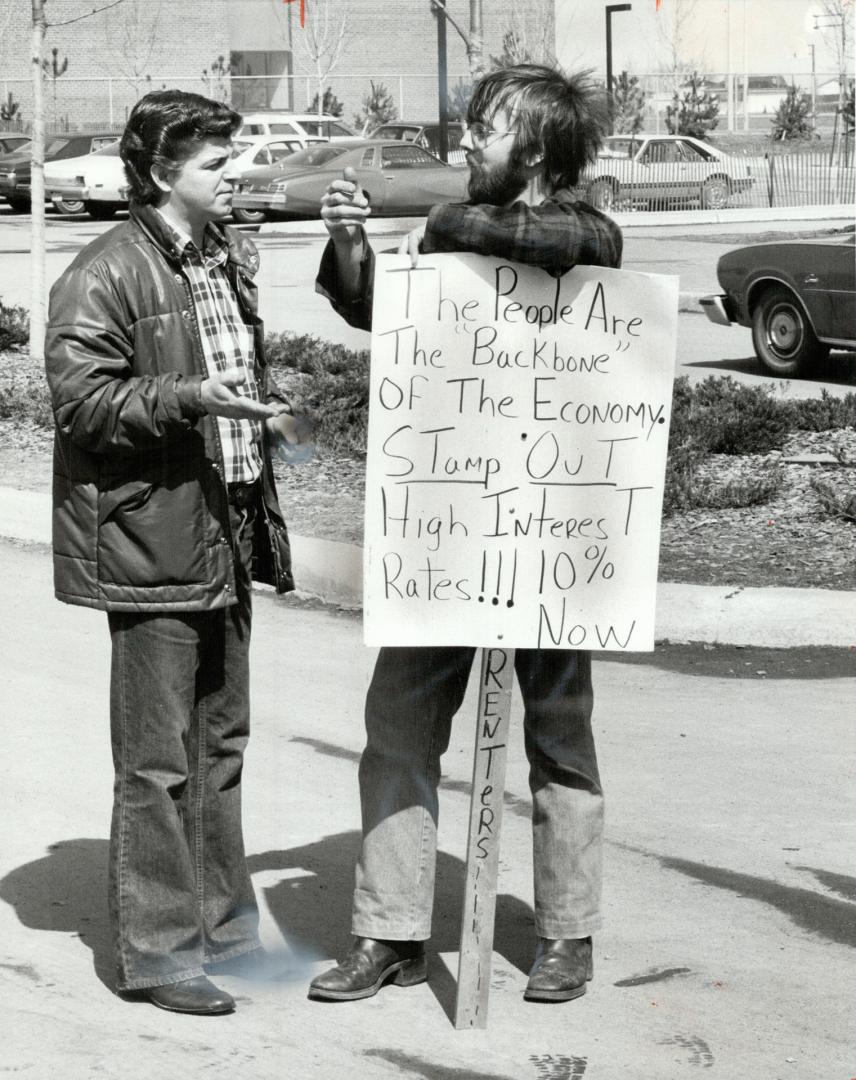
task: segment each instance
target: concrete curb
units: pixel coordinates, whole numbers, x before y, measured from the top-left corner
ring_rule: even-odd
[[[656,628],[657,640],[763,646],[774,648],[813,646],[856,647],[856,592],[838,592],[824,589],[712,587],[661,582],[658,586]],[[360,610],[362,600],[362,548],[352,544],[291,535],[295,576],[301,592],[348,609]],[[0,487],[0,533],[2,537],[30,543],[50,545],[51,497],[45,493]]]
[[[652,211],[618,212],[611,215],[622,230],[660,226],[688,226],[711,225],[720,227],[732,224],[756,222],[762,224],[780,223],[785,228],[793,228],[795,223],[809,222],[811,230],[824,223],[847,225],[853,224],[856,208],[848,204],[792,207],[746,207],[717,210]],[[326,235],[326,228],[321,219],[313,220],[264,222],[257,230],[261,235],[282,234],[293,237],[306,236],[322,237]],[[398,218],[378,218],[369,222],[367,229],[369,237],[400,236],[423,223],[424,215]]]

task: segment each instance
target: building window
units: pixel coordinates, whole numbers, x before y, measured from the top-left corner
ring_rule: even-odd
[[[293,111],[292,63],[291,51],[277,51],[234,51],[230,54],[232,74],[231,83],[233,107],[240,111],[273,107]]]

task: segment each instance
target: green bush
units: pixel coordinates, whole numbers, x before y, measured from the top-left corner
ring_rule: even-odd
[[[664,494],[664,514],[704,506],[720,508],[753,505],[767,501],[782,483],[783,476],[771,472],[762,480],[715,486],[699,479],[697,471],[708,454],[762,454],[781,448],[792,427],[786,402],[777,400],[768,386],[752,387],[739,384],[730,377],[722,378],[712,377],[692,386],[686,376],[675,380]]]
[[[18,345],[27,345],[29,338],[29,314],[23,306],[6,306],[0,298],[0,349],[6,349]]]
[[[821,392],[820,398],[813,398],[794,400],[783,403],[788,415],[788,422],[791,429],[815,432],[856,427],[856,393],[851,392],[843,397],[835,397],[824,388]]]
[[[316,425],[316,440],[324,448],[357,456],[365,455],[367,430],[369,391],[369,350],[355,350],[308,335],[285,333],[267,335],[266,354],[275,379],[289,395],[295,406],[303,409],[314,417]]]
[[[819,497],[827,513],[833,517],[838,517],[848,521],[856,523],[856,492],[847,489],[841,481],[836,482],[830,478],[822,477],[812,477],[811,486]]]

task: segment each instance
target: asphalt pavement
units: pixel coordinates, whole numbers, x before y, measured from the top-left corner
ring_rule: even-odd
[[[856,1076],[850,979],[856,938],[856,820],[852,771],[854,679],[745,679],[691,675],[599,656],[594,665],[596,735],[607,798],[604,927],[594,938],[595,978],[584,998],[560,1006],[527,1003],[521,998],[534,946],[531,885],[530,805],[518,694],[513,699],[488,1028],[458,1032],[452,1024],[475,704],[471,687],[444,758],[437,892],[428,984],[406,989],[390,986],[366,1001],[329,1005],[306,999],[307,982],[347,949],[352,873],[359,837],[356,767],[362,744],[362,705],[374,654],[361,644],[359,619],[256,594],[252,665],[253,732],[245,767],[245,838],[262,917],[262,938],[279,959],[280,979],[259,984],[224,977],[221,984],[237,997],[237,1013],[223,1018],[180,1017],[114,996],[104,889],[112,781],[108,733],[109,638],[103,614],[54,602],[49,554],[40,547],[1,546],[7,588],[0,638],[5,671],[0,686],[0,731],[5,751],[0,807],[6,827],[0,855],[0,988],[3,1004],[2,1072],[36,1078],[149,1080],[156,1076],[385,1080],[388,1076],[429,1080],[677,1080],[705,1073],[729,1079],[826,1080]]]

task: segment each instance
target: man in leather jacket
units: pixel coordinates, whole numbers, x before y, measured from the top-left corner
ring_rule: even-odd
[[[241,820],[241,770],[249,729],[248,657],[251,619],[251,576],[285,591],[293,588],[287,535],[273,483],[269,441],[278,438],[289,408],[267,375],[253,276],[259,265],[256,250],[242,235],[220,223],[232,210],[231,140],[241,118],[224,104],[173,90],[149,93],[133,109],[119,147],[131,189],[130,218],[89,244],[52,288],[45,361],[56,421],[53,534],[55,591],[60,601],[106,610],[112,645],[110,711],[115,780],[110,850],[109,899],[119,990],[134,992],[171,1011],[213,1014],[233,1011],[235,1001],[205,976],[260,959],[257,907],[245,859]]]

